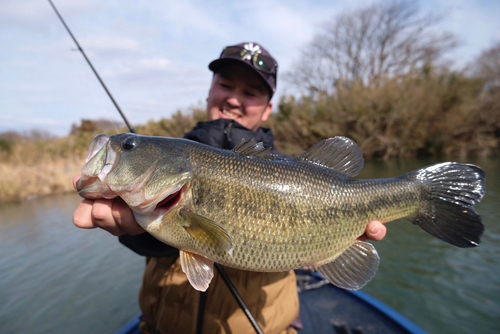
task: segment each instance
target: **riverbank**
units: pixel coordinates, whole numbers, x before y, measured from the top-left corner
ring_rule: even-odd
[[[291,156],[297,156],[323,139],[335,136],[346,136],[355,141],[360,147],[366,160],[381,159],[385,160],[442,157],[449,161],[464,160],[475,157],[494,157],[500,155],[500,88],[485,81],[459,73],[430,68],[424,71],[417,71],[371,84],[356,82],[349,85],[338,83],[334,93],[320,92],[303,97],[284,96],[275,104],[274,112],[264,126],[272,129],[275,139],[275,147],[278,151]],[[69,136],[57,139],[11,138],[0,135],[0,203],[72,191],[72,178],[79,174],[93,137],[99,133],[111,134],[129,131],[109,121],[82,120],[81,126],[74,125]],[[135,127],[137,133],[150,136],[181,137],[188,132],[199,122],[206,121],[206,111],[192,108],[191,113],[178,112],[167,119],[163,119]],[[113,130],[107,131],[107,125]]]
[[[434,145],[441,140],[407,138],[379,136],[374,133],[358,131],[334,121],[327,122],[321,121],[313,122],[299,111],[305,107],[292,101],[282,101],[278,111],[265,125],[272,128],[275,135],[276,149],[294,157],[324,138],[339,135],[344,135],[353,139],[359,144],[367,161],[377,159],[406,159],[418,157],[434,157],[441,156],[450,161],[459,160],[463,161],[469,157],[496,156],[499,149],[500,138],[492,131],[480,133],[478,128],[471,128],[475,139],[449,140],[438,149]],[[73,177],[80,174],[92,139],[99,133],[113,134],[128,131],[124,129],[107,131],[91,127],[91,130],[78,131],[64,138],[14,141],[0,149],[0,204],[75,191],[72,184]],[[172,137],[180,137],[194,127],[197,122],[204,121],[205,114],[195,110],[192,115],[175,114],[171,119],[164,119],[157,122],[150,122],[146,125],[136,127],[137,132],[144,135]],[[81,129],[91,121],[82,121]],[[325,131],[315,131],[320,124]],[[420,146],[423,142],[432,143],[425,147]],[[360,121],[358,127],[367,123]],[[386,147],[379,143],[390,143]],[[286,111],[293,107],[291,112]]]
[[[10,142],[7,149],[0,150],[0,203],[15,202],[45,196],[61,194],[74,191],[72,184],[73,177],[79,174],[85,160],[86,152],[94,134],[85,134],[78,136],[72,136],[56,139],[26,139]]]
[[[61,194],[75,191],[72,185],[73,177],[79,174],[84,160],[60,160],[49,162],[43,164],[29,165],[12,164],[0,163],[0,203],[20,201],[45,196]]]

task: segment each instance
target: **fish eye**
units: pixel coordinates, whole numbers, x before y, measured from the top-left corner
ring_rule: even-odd
[[[136,145],[137,144],[135,138],[133,137],[128,137],[130,138],[126,138],[122,143],[122,147],[123,149],[129,151],[127,150],[132,150]]]

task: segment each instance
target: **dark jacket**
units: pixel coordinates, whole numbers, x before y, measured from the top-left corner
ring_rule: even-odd
[[[185,135],[184,138],[203,143],[215,147],[226,149],[232,149],[243,140],[249,140],[253,138],[258,142],[263,142],[264,147],[273,147],[274,143],[274,138],[270,129],[261,128],[256,132],[248,129],[233,120],[221,119],[209,122],[198,123],[193,130]],[[178,255],[178,250],[159,241],[148,233],[144,233],[136,236],[124,235],[119,237],[119,241],[133,251],[142,256],[155,257],[168,257]],[[276,152],[273,149],[273,153],[282,156]]]

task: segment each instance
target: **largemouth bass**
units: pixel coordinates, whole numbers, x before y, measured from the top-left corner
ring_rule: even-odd
[[[97,135],[92,143],[77,188],[81,196],[89,199],[121,197],[133,211],[137,222],[148,232],[161,241],[179,249],[182,267],[194,289],[205,291],[213,278],[213,262],[243,270],[269,272],[308,267],[317,271],[333,284],[346,289],[359,289],[372,279],[379,265],[379,256],[372,244],[358,240],[370,222],[376,220],[386,223],[404,217],[432,235],[458,247],[476,247],[484,230],[481,219],[474,207],[485,195],[485,173],[477,166],[452,162],[438,164],[390,179],[362,180],[353,179],[362,170],[364,163],[360,148],[348,138],[338,137],[327,139],[317,144],[293,160],[280,159],[272,155],[270,150],[252,140],[240,144],[233,150],[224,150],[183,139],[139,136],[134,134],[106,135]]]

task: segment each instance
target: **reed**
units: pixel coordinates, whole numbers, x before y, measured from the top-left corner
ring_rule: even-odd
[[[51,195],[74,191],[72,184],[73,177],[79,174],[84,161],[89,144],[93,137],[94,133],[83,133],[58,139],[20,139],[9,141],[8,149],[0,150],[0,203],[27,199],[35,197]]]
[[[72,184],[73,177],[79,174],[82,166],[82,161],[59,159],[60,160],[48,161],[42,164],[37,164],[33,165],[0,163],[0,173],[3,177],[0,177],[0,203],[7,202],[18,201],[38,197],[65,193],[74,191]]]

